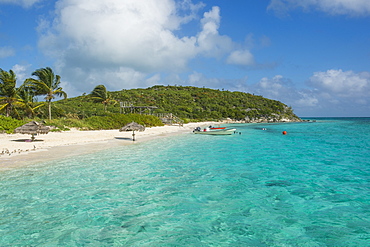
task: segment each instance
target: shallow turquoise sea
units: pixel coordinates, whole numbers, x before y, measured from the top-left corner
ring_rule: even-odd
[[[96,153],[0,172],[0,246],[310,246],[370,246],[370,118],[322,118],[314,122],[267,124],[245,124],[231,125],[242,133],[229,136],[213,136],[186,134],[111,149]],[[282,135],[282,131],[287,131],[288,135]]]

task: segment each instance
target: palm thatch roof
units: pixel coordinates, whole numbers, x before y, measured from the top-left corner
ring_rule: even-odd
[[[132,122],[124,126],[119,130],[120,132],[125,131],[133,131],[132,138],[133,136],[133,141],[135,141],[135,131],[144,131],[145,129],[145,127],[144,126],[139,124],[135,122]]]
[[[145,129],[145,127],[144,126],[139,124],[135,122],[132,122],[124,126],[119,130],[120,132],[125,131],[144,131]]]
[[[49,127],[42,125],[42,124],[35,121],[32,121],[28,123],[19,127],[14,130],[15,133],[28,134],[32,135],[32,140],[34,140],[34,135],[41,134],[48,134],[48,133],[50,129]]]

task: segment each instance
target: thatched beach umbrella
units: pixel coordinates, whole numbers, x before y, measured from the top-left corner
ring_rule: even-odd
[[[31,140],[32,141],[36,140],[35,139],[35,135],[40,134],[46,134],[50,131],[49,127],[42,125],[42,124],[35,121],[33,121],[15,129],[14,131],[15,133],[28,134],[32,135]]]
[[[119,130],[120,132],[125,131],[133,131],[132,137],[133,135],[133,141],[135,141],[135,131],[144,131],[145,129],[145,127],[144,126],[139,124],[135,122],[132,122],[128,124],[123,127]]]

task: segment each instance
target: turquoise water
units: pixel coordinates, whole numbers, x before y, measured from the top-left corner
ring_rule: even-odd
[[[315,122],[270,124],[248,124],[232,125],[242,133],[230,136],[182,135],[116,148],[102,152],[10,170],[0,173],[0,246],[370,246],[370,118],[343,119],[319,119]],[[281,135],[282,131],[287,131],[288,135]]]

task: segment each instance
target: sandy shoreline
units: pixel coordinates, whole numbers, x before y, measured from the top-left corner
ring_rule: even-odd
[[[119,132],[119,130],[80,131],[76,130],[61,132],[50,132],[45,135],[40,135],[36,136],[36,141],[29,143],[30,136],[22,134],[0,134],[0,170],[7,170],[16,167],[33,164],[49,160],[54,160],[62,157],[85,154],[117,146],[128,145],[174,134],[190,133],[196,126],[205,126],[216,123],[206,122],[201,123],[190,123],[183,126],[164,126],[148,128],[143,132],[135,132],[136,141],[132,142],[132,132]]]

